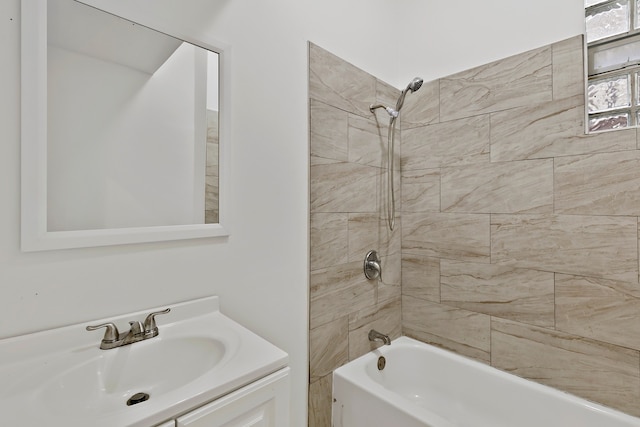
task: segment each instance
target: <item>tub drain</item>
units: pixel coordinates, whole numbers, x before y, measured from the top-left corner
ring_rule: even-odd
[[[378,358],[377,365],[378,370],[382,370],[385,368],[386,364],[386,359],[382,356],[381,356]]]
[[[150,396],[150,395],[146,393],[141,392],[135,394],[128,399],[126,403],[128,407],[129,406],[134,405],[148,400]]]

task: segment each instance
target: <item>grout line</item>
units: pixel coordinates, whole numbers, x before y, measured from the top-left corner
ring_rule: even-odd
[[[490,265],[494,264],[492,256],[493,256],[492,243],[493,239],[492,238],[492,217],[493,213],[489,213],[489,259],[489,263]]]
[[[557,330],[557,313],[556,294],[557,296],[556,289],[556,280],[557,274],[555,271],[553,276],[554,280],[554,289],[553,293],[554,299],[553,299],[554,319],[553,326],[554,330]]]
[[[490,316],[489,339],[489,365],[493,367],[493,339],[493,316]]]
[[[555,215],[556,213],[556,208],[555,204],[556,198],[555,183],[556,185],[555,174],[555,169],[556,171],[555,164],[555,157],[552,157],[552,214]]]

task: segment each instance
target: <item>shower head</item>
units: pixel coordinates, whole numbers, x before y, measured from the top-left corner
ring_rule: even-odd
[[[405,90],[411,90],[411,92],[413,92],[417,91],[421,87],[423,83],[423,79],[422,78],[416,77],[410,82]]]
[[[385,105],[380,104],[372,105],[374,104],[370,105],[370,110],[372,113],[373,111],[379,108],[383,108],[388,113],[390,117],[394,118],[398,118],[399,113],[398,111],[390,107],[385,106]]]
[[[412,93],[420,89],[423,83],[423,79],[418,77],[417,77],[412,80],[402,92],[397,102],[395,110],[399,112],[403,105],[407,92],[411,91]]]

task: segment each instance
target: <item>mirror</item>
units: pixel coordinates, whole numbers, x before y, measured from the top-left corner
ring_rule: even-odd
[[[74,0],[22,0],[22,249],[26,251],[229,235],[225,227],[225,196],[224,157],[227,150],[225,105],[228,97],[223,78],[228,67],[224,48],[171,36],[167,31],[157,31]]]

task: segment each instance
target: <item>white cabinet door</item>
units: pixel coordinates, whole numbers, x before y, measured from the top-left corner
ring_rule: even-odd
[[[193,411],[177,419],[177,427],[289,427],[289,368],[287,367],[258,381]]]
[[[156,426],[154,427],[176,427],[176,423],[175,420],[171,420]]]

